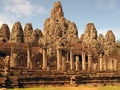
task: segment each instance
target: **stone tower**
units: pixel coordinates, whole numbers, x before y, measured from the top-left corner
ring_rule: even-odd
[[[23,38],[23,30],[20,22],[17,22],[13,25],[10,37],[10,42],[13,43],[23,43],[24,39]]]
[[[31,35],[31,44],[34,45],[38,45],[39,38],[40,40],[42,36],[42,31],[41,30],[37,28],[37,29],[34,30]]]
[[[58,44],[59,41],[61,43],[65,41],[70,42],[77,42],[79,41],[78,36],[78,31],[76,26],[75,23],[72,22],[68,20],[64,17],[64,12],[63,14],[62,6],[60,2],[55,2],[54,5],[53,9],[52,9],[50,18],[47,18],[44,23],[44,29],[43,33],[44,37],[48,37],[46,38],[48,42],[49,43],[51,43],[48,45],[52,45],[49,47],[55,48]]]
[[[9,28],[7,24],[3,24],[0,29],[0,42],[8,42],[10,38],[10,32]]]
[[[93,42],[97,41],[97,31],[93,23],[88,23],[85,28],[84,37],[83,35],[82,40],[83,38],[82,43],[87,43],[91,44]]]
[[[27,23],[25,26],[24,31],[24,42],[27,43],[31,43],[31,37],[33,30],[32,24],[31,23]]]

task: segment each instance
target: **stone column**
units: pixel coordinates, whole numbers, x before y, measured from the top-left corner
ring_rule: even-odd
[[[70,53],[70,70],[74,70],[74,61],[73,54],[73,50],[71,48]]]
[[[93,66],[93,70],[96,71],[97,71],[97,63],[94,63]]]
[[[13,55],[14,67],[18,66],[18,54],[17,53],[13,53]]]
[[[92,55],[88,55],[88,70],[91,70],[92,64],[91,66],[92,62]]]
[[[69,52],[67,50],[67,63],[69,60]]]
[[[116,71],[117,71],[117,59],[114,59],[113,64],[113,70]]]
[[[110,58],[107,65],[108,69],[108,70],[112,71],[112,64],[113,66],[112,62],[112,58]]]
[[[61,62],[62,52],[58,47],[57,49],[57,70],[61,70]]]
[[[29,46],[27,49],[27,69],[32,69],[32,65],[31,58],[31,50]]]
[[[47,48],[43,48],[43,65],[42,69],[45,70],[47,70]]]
[[[66,63],[66,58],[64,57],[62,57],[62,71],[65,71],[66,70],[66,66],[65,61]]]
[[[10,67],[15,67],[15,62],[13,57],[13,53],[14,51],[13,47],[11,47],[10,60]]]
[[[99,70],[102,71],[103,71],[103,58],[100,54],[99,61]]]
[[[82,52],[82,69],[83,71],[86,70],[86,61],[85,56],[85,52]]]
[[[76,62],[75,63],[76,67],[76,71],[79,71],[79,56],[76,56]]]
[[[103,61],[103,70],[106,71],[107,69],[107,63],[105,59]]]
[[[6,56],[4,60],[4,65],[5,69],[4,67],[5,75],[5,76],[9,76],[10,68],[10,57],[8,56]]]

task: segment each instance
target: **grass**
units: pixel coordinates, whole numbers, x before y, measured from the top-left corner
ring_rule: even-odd
[[[109,86],[96,86],[98,87],[90,86],[80,86],[76,87],[72,86],[63,87],[65,86],[61,87],[52,87],[54,86],[47,87],[43,87],[29,88],[21,88],[7,89],[10,90],[120,90],[120,86],[113,86],[107,85]]]
[[[101,87],[97,90],[120,90],[120,86],[106,86],[105,87]]]

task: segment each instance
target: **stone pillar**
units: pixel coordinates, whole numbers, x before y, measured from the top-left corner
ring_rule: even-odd
[[[116,71],[117,71],[117,59],[114,59],[113,64],[113,70]]]
[[[29,46],[27,49],[27,69],[32,69],[32,65],[31,58],[31,50]]]
[[[14,51],[13,47],[11,47],[10,60],[10,67],[15,67],[15,62],[13,56]]]
[[[86,70],[86,61],[85,56],[85,52],[82,52],[82,69],[83,71]]]
[[[69,62],[69,52],[67,50],[67,62]]]
[[[74,70],[74,61],[73,54],[73,50],[71,48],[70,53],[70,70]]]
[[[103,71],[103,58],[100,54],[99,61],[99,70],[102,71]]]
[[[107,63],[105,59],[103,61],[103,70],[106,71],[107,69]]]
[[[43,68],[41,69],[46,70],[47,70],[47,48],[43,48]]]
[[[92,55],[88,55],[88,70],[91,70],[92,66]]]
[[[14,66],[15,68],[18,64],[18,54],[17,53],[13,53],[13,60],[14,64],[13,62]]]
[[[61,64],[62,52],[58,47],[57,49],[57,70],[61,70]]]
[[[65,61],[66,63],[66,58],[64,57],[62,57],[62,71],[65,71],[66,69],[66,64]]]
[[[97,63],[94,63],[93,66],[93,70],[96,71],[97,71]]]
[[[4,67],[5,75],[5,76],[9,76],[10,68],[10,57],[8,56],[6,56],[4,60],[4,65],[5,69]]]
[[[111,57],[108,61],[108,62],[107,66],[109,71],[112,71],[113,66],[112,68],[113,65],[112,63],[112,59]]]
[[[79,71],[79,65],[80,67],[79,62],[79,56],[76,56],[76,62],[75,63],[76,67],[76,71]]]

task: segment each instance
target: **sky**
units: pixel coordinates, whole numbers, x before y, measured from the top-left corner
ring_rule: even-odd
[[[120,0],[59,0],[60,1],[62,5],[65,18],[71,21],[76,23],[78,30],[78,34],[79,36],[84,33],[84,31],[86,24],[90,22],[94,23],[95,26],[98,32],[98,34],[102,33],[104,35],[108,30],[112,30],[116,37],[116,40],[120,39]],[[20,21],[24,30],[25,23],[32,23],[33,29],[39,28],[39,29],[43,30],[44,21],[45,19],[50,17],[50,14],[53,7],[54,2],[58,0],[0,0],[0,26],[5,23],[9,25],[10,30],[15,22]]]

